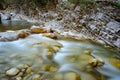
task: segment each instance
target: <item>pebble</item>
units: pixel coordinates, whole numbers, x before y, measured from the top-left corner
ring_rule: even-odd
[[[6,71],[6,75],[10,76],[14,76],[18,74],[19,73],[19,69],[15,68],[12,68]]]

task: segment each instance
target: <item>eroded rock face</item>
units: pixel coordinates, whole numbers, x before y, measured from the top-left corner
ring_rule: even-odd
[[[92,20],[87,24],[89,29],[91,30],[89,30],[94,36],[95,34],[96,38],[98,38],[104,41],[112,46],[117,47],[119,50],[120,48],[119,40],[120,38],[120,33],[119,35],[120,31],[120,23],[114,20],[110,19],[111,18],[103,13],[98,13],[96,14],[95,14],[92,16],[91,17]]]
[[[105,32],[100,31],[102,32],[100,33],[102,37],[110,43],[112,43],[112,44],[120,49],[120,41],[119,43],[120,39],[120,35],[118,34],[120,31],[120,23],[116,21],[109,21],[111,22],[107,23],[105,28],[103,28],[104,30],[103,31]]]

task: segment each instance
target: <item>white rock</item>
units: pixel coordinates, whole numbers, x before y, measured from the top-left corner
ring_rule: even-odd
[[[6,70],[6,75],[10,76],[14,76],[18,74],[19,70],[20,69],[14,68],[9,69],[7,72]]]

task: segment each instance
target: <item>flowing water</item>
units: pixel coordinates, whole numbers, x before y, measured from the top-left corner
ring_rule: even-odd
[[[120,56],[118,55],[116,50],[113,50],[109,48],[105,48],[104,46],[100,45],[89,40],[79,40],[81,41],[65,39],[57,40],[53,40],[49,38],[43,36],[39,34],[33,34],[23,39],[19,39],[15,41],[7,42],[0,42],[0,80],[119,80],[120,78]],[[6,71],[14,67],[17,68],[20,64],[28,65],[29,68],[19,69],[20,70],[19,73],[13,76],[6,75]],[[37,77],[38,79],[32,78],[36,75],[40,75],[42,77]],[[102,63],[100,63],[95,61],[93,61],[97,59],[99,58]],[[92,66],[89,64],[91,61],[95,63],[92,63]],[[104,61],[104,65],[103,63]],[[20,74],[21,72],[21,76]]]

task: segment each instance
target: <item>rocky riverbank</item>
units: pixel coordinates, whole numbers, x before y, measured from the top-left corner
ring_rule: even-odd
[[[111,46],[118,48],[119,51],[120,49],[120,23],[118,19],[116,20],[116,16],[118,16],[117,18],[119,18],[118,11],[119,12],[120,12],[118,8],[114,6],[112,6],[108,4],[108,6],[105,6],[101,8],[99,8],[98,6],[96,10],[90,9],[88,12],[84,13],[84,10],[79,6],[77,6],[74,8],[75,5],[68,2],[63,2],[65,3],[58,4],[56,9],[54,10],[39,10],[39,8],[34,9],[36,10],[31,10],[29,9],[27,13],[24,11],[22,7],[21,8],[18,14],[17,12],[16,14],[17,10],[13,8],[14,9],[9,8],[1,12],[7,14],[13,13],[12,14],[12,16],[13,18],[26,20],[29,22],[35,23],[39,23],[40,25],[40,27],[45,27],[45,28],[53,30],[67,37],[71,37],[76,39],[85,38],[98,41],[98,42],[102,43],[106,43],[110,45]],[[28,13],[29,13],[28,16],[24,16]]]

